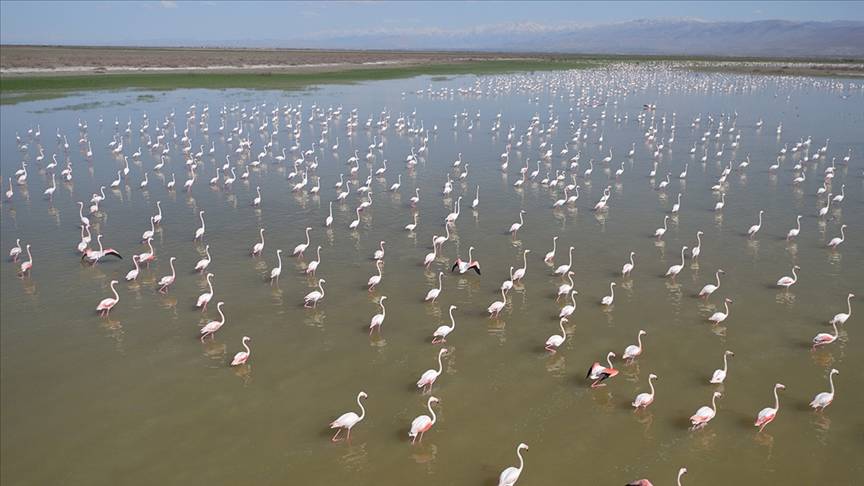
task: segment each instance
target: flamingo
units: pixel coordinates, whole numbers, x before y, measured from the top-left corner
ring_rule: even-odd
[[[241,351],[236,353],[231,363],[231,366],[237,366],[241,365],[246,364],[248,360],[251,356],[251,350],[247,344],[247,342],[251,340],[251,338],[247,336],[243,336],[242,341],[242,345],[245,349],[245,351]]]
[[[572,253],[575,248],[571,245],[569,248],[569,259],[567,265],[561,265],[555,269],[554,273],[557,275],[561,275],[563,276],[567,274],[570,270],[572,265]]]
[[[78,202],[79,206],[79,216],[81,224],[87,227],[91,226],[90,225],[90,222],[88,218],[84,216],[83,215],[83,209],[84,203],[80,201]]]
[[[708,320],[715,324],[720,324],[728,318],[729,314],[729,306],[728,304],[732,302],[732,299],[726,298],[724,300],[725,312],[718,311],[711,315]]]
[[[5,195],[7,200],[11,200],[12,199],[14,195],[14,191],[11,177],[9,177],[8,180],[9,184],[9,188],[5,193]]]
[[[416,206],[418,202],[419,204],[420,199],[419,192],[419,188],[415,188],[415,195],[410,198],[410,202],[412,207]]]
[[[433,251],[427,254],[424,259],[423,265],[428,268],[431,263],[436,259],[437,255],[437,246],[435,243],[438,237],[437,235],[433,235]]]
[[[200,259],[195,266],[195,271],[203,272],[209,265],[211,261],[211,257],[209,251],[209,243],[205,247],[205,257]]]
[[[641,337],[647,334],[647,332],[643,330],[639,330],[637,337],[638,345],[630,345],[626,347],[621,359],[628,360],[633,360],[642,354],[643,348]]]
[[[832,324],[836,324],[843,325],[848,320],[852,313],[851,304],[851,299],[856,295],[850,292],[847,296],[847,313],[839,313],[834,316],[829,322]]]
[[[601,300],[601,304],[604,305],[608,306],[613,304],[614,300],[614,288],[616,285],[616,283],[611,281],[610,286],[610,295],[606,296],[604,296]]]
[[[308,309],[311,302],[312,307],[316,307],[318,302],[324,298],[324,294],[323,283],[327,283],[325,279],[319,279],[318,284],[318,290],[315,290],[307,294],[304,298],[304,307]]]
[[[760,209],[758,219],[758,223],[755,225],[751,226],[748,230],[748,236],[752,239],[761,228],[762,224],[762,218],[764,211]]]
[[[777,282],[777,286],[788,288],[795,284],[797,282],[798,278],[796,271],[801,269],[798,265],[793,265],[792,271],[793,277],[785,276],[781,277]]]
[[[260,238],[260,242],[256,242],[253,246],[251,252],[251,256],[258,256],[262,254],[264,247],[264,233],[265,229],[260,227],[259,232]]]
[[[199,296],[196,303],[196,307],[201,308],[202,312],[205,311],[209,302],[212,298],[214,294],[211,278],[215,275],[208,272],[206,276],[206,282],[208,286],[208,291],[204,293]]]
[[[801,215],[797,215],[796,220],[796,228],[793,228],[789,230],[786,237],[787,241],[793,238],[795,238],[799,236],[801,227],[801,220],[802,216]]]
[[[523,215],[527,212],[524,210],[520,210],[519,217],[520,218],[519,223],[513,223],[510,227],[509,231],[515,238],[515,236],[519,229],[523,226],[524,222]]]
[[[834,334],[826,333],[820,333],[815,336],[812,340],[813,345],[812,350],[820,346],[830,344],[836,341],[839,337],[839,333],[836,322],[832,322],[832,326],[834,330]]]
[[[467,261],[463,261],[461,258],[457,258],[451,268],[451,273],[457,269],[458,269],[460,274],[464,274],[469,270],[473,270],[479,275],[481,275],[479,262],[473,259],[473,252],[474,248],[472,245],[469,249],[469,256]]]
[[[194,241],[202,238],[204,234],[205,230],[205,226],[203,217],[204,211],[205,210],[200,210],[199,213],[199,218],[201,223],[200,227],[196,229],[194,237]]]
[[[405,225],[404,229],[407,231],[413,232],[417,227],[418,223],[418,213],[414,211],[413,218],[413,223],[408,223],[410,224]]]
[[[509,467],[505,469],[500,473],[498,486],[514,486],[521,474],[524,466],[524,461],[521,453],[522,449],[526,450],[530,447],[524,443],[520,443],[517,447],[517,451],[516,452],[519,459],[519,467]]]
[[[665,276],[670,276],[674,279],[680,272],[683,269],[685,260],[684,254],[688,248],[687,246],[683,246],[681,252],[681,264],[672,265],[668,269]]]
[[[785,385],[778,383],[774,385],[775,408],[767,407],[759,412],[753,426],[759,427],[759,432],[762,432],[765,427],[775,419],[777,414],[779,411],[779,403],[778,390],[782,390],[785,389]]]
[[[662,238],[665,234],[667,230],[668,229],[667,224],[669,217],[668,215],[664,215],[663,226],[663,228],[659,228],[655,230],[654,235],[658,240]]]
[[[367,282],[368,288],[370,292],[381,282],[383,276],[382,273],[382,266],[383,262],[380,260],[376,260],[376,266],[379,273],[370,277]]]
[[[659,377],[655,373],[650,373],[648,378],[650,390],[650,393],[641,393],[637,395],[631,405],[637,410],[641,408],[645,409],[654,402],[655,392],[653,381]]]
[[[384,248],[385,242],[383,240],[379,242],[379,249],[376,250],[373,255],[373,259],[376,260],[383,260],[385,252]]]
[[[479,183],[476,187],[476,190],[475,197],[472,202],[472,206],[471,204],[472,209],[476,209],[478,207],[479,203]]]
[[[712,384],[722,384],[727,376],[728,364],[727,358],[734,355],[733,351],[725,350],[723,358],[723,368],[715,370],[709,382]]]
[[[432,403],[438,403],[439,399],[433,396],[427,400],[427,407],[431,415],[431,418],[425,414],[417,417],[412,421],[409,435],[412,439],[412,445],[419,439],[422,444],[422,435],[433,427],[437,420],[436,414],[432,408]]]
[[[386,317],[386,310],[384,304],[384,300],[388,299],[386,296],[382,296],[379,300],[379,305],[381,308],[381,313],[374,315],[370,322],[369,329],[369,336],[377,328],[380,334],[381,327]]]
[[[697,245],[691,249],[691,258],[695,260],[696,259],[698,258],[701,253],[701,243],[702,245],[701,237],[705,233],[700,230],[701,231],[697,231]]]
[[[831,369],[829,374],[830,392],[822,392],[816,395],[809,405],[811,407],[815,410],[819,411],[823,410],[832,403],[835,393],[835,388],[833,380],[833,376],[840,373],[837,369]]]
[[[442,280],[444,273],[439,271],[438,278],[438,287],[432,289],[428,291],[424,299],[425,302],[435,302],[440,293],[442,289]]]
[[[317,259],[310,262],[305,270],[305,274],[314,276],[321,261],[321,256],[320,254],[322,246],[318,244],[316,251]]]
[[[438,351],[438,369],[429,369],[424,372],[416,383],[417,388],[420,388],[430,392],[434,383],[443,371],[442,356],[446,354],[448,349],[443,348]]]
[[[146,242],[148,246],[149,250],[148,252],[144,252],[138,255],[139,261],[140,263],[144,263],[148,264],[156,259],[155,252],[152,246],[152,238],[148,238]]]
[[[608,367],[602,365],[598,362],[594,362],[589,369],[586,375],[586,379],[594,380],[590,388],[595,388],[607,385],[602,382],[617,375],[620,372],[612,366],[611,358],[616,356],[614,352],[609,352],[607,355],[607,361]]]
[[[506,294],[504,289],[501,290],[502,296],[502,301],[495,301],[489,306],[487,310],[490,314],[490,318],[495,317],[496,319],[505,306],[506,304]]]
[[[252,206],[256,207],[260,206],[262,200],[260,186],[256,186],[256,189],[257,195],[253,200],[251,204],[252,204]]]
[[[174,262],[177,258],[172,256],[169,261],[169,263],[171,270],[171,275],[163,276],[159,281],[157,285],[160,287],[159,290],[160,293],[167,293],[167,289],[175,282],[176,272],[174,266]]]
[[[270,277],[271,285],[274,279],[278,282],[278,279],[281,274],[282,266],[282,257],[281,259],[282,250],[277,248],[277,256],[278,262],[277,266],[271,270]]]
[[[349,225],[349,229],[355,230],[359,225],[360,221],[360,214],[361,208],[359,207],[355,209],[356,215],[356,219],[352,221]]]
[[[329,228],[332,224],[333,220],[333,211],[332,207],[333,205],[333,201],[329,201],[329,214],[327,218],[325,220],[324,226]]]
[[[114,298],[109,297],[102,300],[97,306],[96,310],[104,316],[107,316],[112,308],[119,302],[119,295],[116,290],[115,285],[119,282],[116,280],[111,280],[110,284],[110,288],[114,295]]]
[[[844,224],[840,226],[841,237],[836,237],[830,240],[827,246],[836,249],[836,247],[843,243],[845,240],[845,230],[848,225]]]
[[[101,238],[102,236],[101,234],[97,235],[97,239],[99,246],[99,250],[91,250],[87,249],[82,257],[82,261],[86,260],[88,262],[92,264],[98,263],[103,257],[110,255],[115,256],[121,259],[123,258],[117,251],[112,248],[105,249],[102,244]]]
[[[148,239],[153,237],[155,233],[155,226],[154,219],[155,218],[151,217],[149,219],[151,224],[151,228],[150,230],[146,230],[142,235],[141,242],[145,241]]]
[[[134,269],[129,271],[126,275],[125,280],[129,281],[133,281],[137,279],[140,270],[138,262],[139,260],[138,255],[133,255],[132,258],[134,266]]]
[[[554,236],[553,239],[553,247],[551,251],[547,252],[544,258],[544,262],[548,263],[552,262],[555,256],[558,236]]]
[[[310,243],[310,237],[309,233],[312,228],[307,226],[305,230],[306,236],[306,243],[299,244],[295,247],[293,251],[292,256],[296,256],[301,257],[303,256],[303,252],[306,250]]]
[[[217,303],[217,310],[221,317],[221,320],[217,321],[216,320],[210,321],[206,324],[200,330],[201,337],[200,338],[202,343],[207,336],[211,337],[211,339],[215,339],[215,334],[225,323],[225,316],[222,310],[222,307],[225,303],[221,301]]]
[[[433,241],[433,244],[438,246],[443,249],[443,244],[450,239],[450,234],[449,225],[445,225],[445,236],[436,236]]]
[[[625,263],[622,268],[622,276],[626,277],[629,276],[635,266],[634,257],[636,253],[632,251],[630,253],[630,259],[629,263]],[[694,248],[694,254],[696,249]]]
[[[557,348],[559,348],[565,341],[567,336],[566,331],[564,327],[564,323],[569,321],[566,317],[562,317],[559,321],[559,326],[561,330],[562,334],[560,335],[551,335],[546,341],[545,345],[545,349],[553,354],[557,352]]]
[[[724,208],[725,204],[725,193],[721,193],[721,200],[716,203],[714,209],[716,211],[720,211]]]
[[[453,316],[453,310],[457,309],[458,307],[452,304],[449,308],[449,314],[451,322],[451,326],[442,325],[437,328],[433,333],[432,345],[433,344],[443,343],[446,342],[446,338],[450,333],[454,331],[456,326],[454,317]]]
[[[350,442],[350,433],[352,428],[364,419],[365,415],[365,409],[360,399],[364,399],[368,397],[367,392],[361,391],[357,396],[356,402],[361,410],[361,414],[358,415],[354,412],[349,412],[345,413],[329,424],[331,429],[338,429],[336,433],[331,440],[333,443],[339,441],[338,437],[343,429],[347,430],[346,440]]]
[[[832,202],[839,203],[837,204],[842,203],[845,198],[845,184],[841,184],[841,194],[835,195],[834,196],[832,200]]]
[[[672,211],[671,209],[672,214],[676,214],[680,211],[682,194],[679,192],[677,196],[677,202],[673,204]]]
[[[569,271],[567,274],[568,283],[561,284],[558,289],[556,299],[556,303],[562,295],[568,295],[573,288],[574,285],[572,277],[575,273],[573,271]],[[512,288],[512,280],[504,283],[510,282],[510,286],[507,289]],[[512,266],[511,268],[511,279],[512,277]]]
[[[712,396],[712,407],[704,406],[698,409],[694,415],[689,418],[692,425],[691,430],[696,430],[703,427],[716,416],[716,398],[722,397],[722,393],[715,391]]]
[[[712,284],[707,284],[703,287],[699,293],[699,297],[707,298],[720,287],[720,275],[726,273],[722,269],[718,269],[715,273],[716,285]]]
[[[574,313],[576,305],[575,299],[575,295],[579,292],[575,290],[571,290],[570,293],[571,300],[571,304],[567,304],[560,310],[559,314],[559,318],[568,317]]]
[[[527,255],[531,250],[527,249],[523,251],[523,267],[516,270],[513,274],[513,282],[521,280],[525,275],[527,271]]]
[[[13,261],[17,261],[19,256],[22,252],[22,249],[20,245],[20,239],[16,238],[16,242],[15,246],[10,249],[9,256]],[[83,237],[84,228],[82,225],[82,241]]]
[[[827,215],[830,209],[830,205],[832,201],[832,196],[834,195],[830,193],[829,192],[827,201],[825,206],[819,209],[819,217],[823,217]]]

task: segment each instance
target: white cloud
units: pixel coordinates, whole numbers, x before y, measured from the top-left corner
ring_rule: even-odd
[[[167,8],[172,9],[177,7],[178,6],[176,1],[174,0],[161,0],[160,3],[163,8]]]

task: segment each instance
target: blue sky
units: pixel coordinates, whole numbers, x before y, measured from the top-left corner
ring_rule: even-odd
[[[322,32],[442,28],[455,30],[493,24],[523,22],[551,25],[569,22],[595,24],[647,18],[691,17],[706,20],[750,20],[773,19],[800,20],[864,20],[864,2],[777,2],[767,1],[712,2],[535,2],[526,0],[509,2],[383,2],[379,1],[311,2],[160,1],[156,0],[112,2],[75,1],[50,2],[34,1],[0,1],[0,43],[90,44],[106,45],[117,44],[209,44],[247,39],[280,40],[316,35]]]

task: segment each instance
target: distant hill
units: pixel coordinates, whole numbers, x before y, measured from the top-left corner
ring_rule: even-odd
[[[529,23],[523,23],[483,26],[468,30],[452,30],[428,28],[377,29],[320,33],[302,38],[279,41],[255,41],[256,45],[275,44],[279,47],[343,48],[350,49],[420,49],[558,52],[598,54],[697,55],[722,56],[864,58],[864,22],[852,21],[808,22],[777,20],[742,22],[712,22],[689,19],[653,19],[587,26],[574,25],[552,26]],[[249,42],[233,41],[239,45]]]

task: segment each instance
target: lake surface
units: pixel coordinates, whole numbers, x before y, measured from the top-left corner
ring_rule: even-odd
[[[673,484],[679,467],[689,468],[683,484],[855,484],[864,472],[864,371],[861,324],[864,250],[864,90],[856,80],[705,75],[614,67],[598,71],[384,81],[292,92],[249,91],[91,92],[56,100],[2,106],[0,132],[4,192],[22,160],[29,161],[27,184],[1,205],[2,250],[7,254],[17,238],[32,245],[34,267],[26,279],[16,277],[17,264],[3,262],[0,343],[2,370],[2,481],[4,485],[77,484],[496,484],[500,470],[517,464],[516,444],[528,443],[520,484],[622,484],[645,476],[658,484]],[[94,248],[97,234],[125,257],[87,266],[80,261],[78,200],[86,203],[125,166],[107,145],[117,134],[130,158],[130,173],[91,219]],[[346,202],[334,202],[332,228],[322,224],[355,148],[360,154],[358,184],[388,160],[387,172],[372,181],[373,200],[355,232],[348,227],[362,198],[353,186]],[[555,355],[543,350],[548,335],[559,334],[556,266],[566,264],[571,244],[577,305],[568,325],[568,338]],[[414,384],[424,370],[436,367],[439,347],[449,349],[435,387],[437,422],[418,445],[410,445],[409,423],[426,411],[427,398]],[[194,303],[207,286],[204,275],[192,271],[205,246],[192,240],[203,208],[216,296],[203,314]],[[157,259],[132,283],[124,281],[159,200],[164,214],[153,241]],[[311,150],[319,163],[302,192],[290,191],[302,177],[286,180],[299,151],[280,163],[272,157],[293,146]],[[352,430],[351,442],[331,443],[328,423],[346,411],[360,412],[354,399],[365,390],[367,417]],[[813,352],[809,343],[835,313],[844,312],[849,291],[859,295],[837,341]],[[499,319],[490,319],[486,310],[527,248],[527,276],[511,290]],[[438,259],[426,270],[421,264],[458,196],[464,195],[460,215]],[[173,111],[165,129],[171,150],[160,173],[152,171],[162,151],[150,152],[140,130],[147,114],[151,139]],[[301,272],[322,245],[318,277],[326,278],[325,297],[314,310],[301,305],[317,281]],[[611,350],[620,374],[593,390],[584,373]],[[187,125],[193,154],[204,146],[192,191],[181,190],[189,175],[179,142]],[[73,183],[59,183],[51,202],[41,195],[52,179],[44,167],[56,152],[59,172],[71,160]],[[778,418],[761,433],[752,425],[758,411],[773,404],[773,384],[785,383]],[[717,391],[717,416],[702,430],[690,431],[688,418]],[[837,367],[835,402],[821,414],[807,407],[814,394],[827,390],[829,369]],[[704,231],[699,259],[688,259],[675,280],[663,276],[699,232]],[[826,198],[816,194],[834,157],[838,163],[829,191],[846,197],[820,218]],[[217,315],[215,302],[223,301],[227,322],[212,340],[199,341],[199,328]],[[238,177],[231,188],[207,184],[228,153]],[[483,275],[450,273],[449,267],[472,246]],[[655,402],[636,414],[629,403],[648,388],[648,373],[657,373]],[[457,328],[442,346],[429,343],[453,304]],[[370,293],[365,283],[376,271],[372,254],[386,240],[382,283]],[[107,319],[94,312],[115,278],[120,300]],[[575,204],[552,210],[574,172],[581,195]],[[727,349],[734,351],[725,385],[707,383]],[[706,301],[695,297],[719,267],[726,270],[719,289]],[[629,365],[619,359],[643,328],[643,355]],[[683,204],[660,242],[653,236],[681,192]],[[712,210],[720,197],[712,188],[730,161],[724,210]],[[228,366],[244,335],[251,337],[248,365]],[[276,124],[271,150],[245,181],[238,175],[265,147]],[[814,162],[791,148],[808,138],[810,155],[829,139],[826,152]],[[176,256],[177,282],[163,295],[156,289]],[[774,283],[798,264],[800,281],[786,292]],[[537,179],[513,186],[526,162],[532,173],[548,148]],[[289,256],[309,225],[311,244],[302,260]],[[367,333],[384,295],[387,312],[381,332]],[[420,192],[417,230],[407,232],[415,186]],[[444,270],[442,294],[433,305],[422,300]],[[426,135],[429,144],[412,170],[404,162]],[[718,326],[707,321],[731,297],[730,317]],[[284,265],[278,285],[267,282],[281,247]],[[249,257],[260,227],[266,229],[263,257]],[[848,225],[846,241],[835,250],[825,247],[843,225]],[[507,172],[500,168],[510,126],[514,126]],[[559,171],[567,178],[553,190],[540,180]],[[592,211],[607,185],[611,192],[607,211]],[[460,152],[469,169],[464,181],[452,166]],[[524,225],[514,238],[506,231],[524,208]],[[764,209],[762,228],[752,240],[745,233]],[[249,137],[253,147],[241,158],[235,155],[239,139]],[[620,273],[632,250],[637,265],[628,279]],[[80,120],[92,145],[92,161],[85,158]],[[554,265],[542,261],[558,235]],[[801,214],[801,236],[784,239]],[[776,171],[768,171],[785,144],[789,149]],[[614,305],[599,304],[616,281]],[[441,197],[448,172],[454,179],[452,194]],[[250,206],[258,185],[264,198],[259,209]],[[315,174],[321,179],[320,195],[309,194]],[[56,136],[58,128],[69,139],[68,155]],[[383,141],[367,165],[367,145]],[[669,171],[672,180],[665,190],[655,189]],[[205,105],[209,110],[206,135],[200,123]],[[479,207],[469,208],[479,183]],[[570,171],[570,159],[579,153],[578,169]],[[178,190],[165,189],[174,172]],[[386,191],[402,175],[399,192]],[[647,177],[657,159],[657,178]],[[326,125],[325,148],[317,144]],[[138,187],[148,172],[148,190]]]

